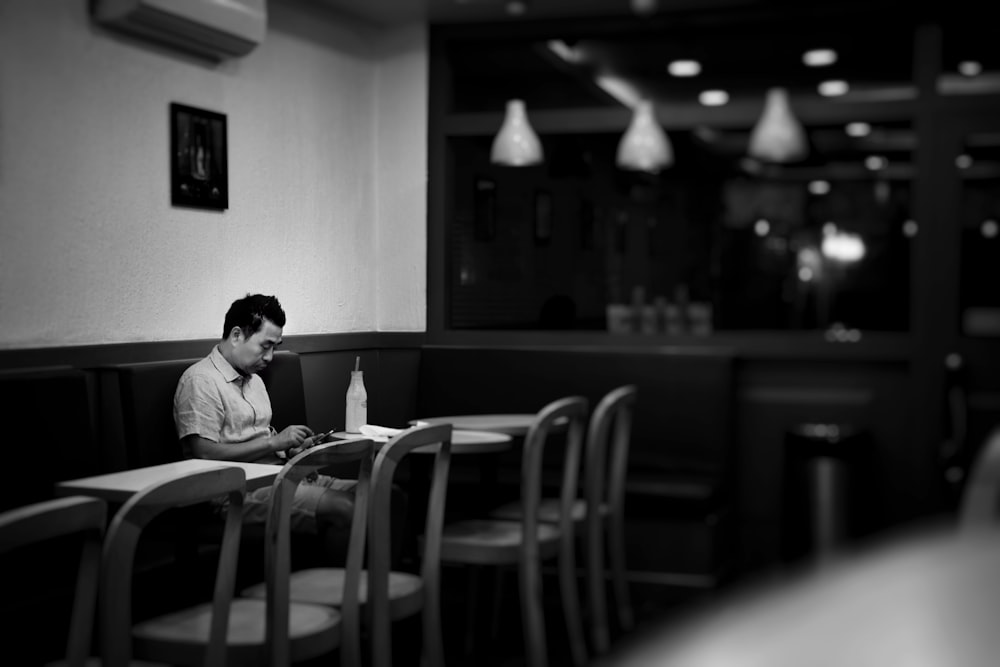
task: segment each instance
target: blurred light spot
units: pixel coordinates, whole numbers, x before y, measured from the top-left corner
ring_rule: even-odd
[[[813,278],[813,272],[811,268],[807,267],[800,267],[798,271],[798,277],[800,281],[805,282],[810,282]]]
[[[866,250],[864,242],[859,235],[847,232],[835,232],[824,237],[821,246],[822,254],[829,259],[847,263],[851,263],[859,261],[865,256]]]
[[[960,169],[967,169],[971,166],[973,162],[972,157],[966,154],[962,154],[957,157],[955,161],[956,165]]]
[[[847,82],[842,80],[830,80],[819,83],[818,90],[821,95],[829,97],[844,95],[848,92],[849,86]]]
[[[831,49],[813,49],[803,53],[802,60],[805,65],[812,67],[828,66],[836,62],[837,58],[837,52]]]
[[[883,169],[887,166],[888,162],[885,157],[872,155],[867,157],[864,162],[867,169],[874,171]]]
[[[823,235],[828,236],[837,233],[837,225],[833,222],[827,222],[823,224],[821,230]]]
[[[550,50],[564,61],[573,64],[578,64],[584,60],[584,54],[580,49],[570,46],[562,40],[549,40],[546,45]]]
[[[768,221],[762,218],[757,220],[754,224],[754,231],[758,236],[762,237],[767,235],[770,229],[770,225]]]
[[[639,15],[649,15],[656,11],[658,6],[658,0],[631,0],[631,7],[634,12]]]
[[[916,236],[918,232],[918,225],[915,221],[911,219],[904,222],[902,226],[902,231],[904,235],[908,238],[912,238]]]
[[[506,5],[506,10],[509,15],[518,16],[525,14],[527,9],[527,6],[525,2],[521,0],[509,0]]]
[[[965,76],[972,77],[979,75],[983,69],[979,62],[970,60],[968,61],[963,61],[958,64],[958,68],[959,73]]]
[[[679,77],[690,77],[697,76],[701,71],[701,66],[699,61],[683,59],[673,61],[668,64],[667,69],[672,76]]]
[[[871,127],[869,123],[863,122],[850,122],[845,127],[845,131],[849,136],[856,137],[860,137],[867,136],[871,131]]]
[[[814,195],[824,195],[830,192],[831,187],[829,182],[824,180],[813,180],[808,185],[809,192]]]
[[[956,370],[962,368],[963,362],[961,355],[957,353],[948,353],[945,358],[945,367],[952,370]]]
[[[876,201],[882,204],[886,204],[889,200],[891,192],[889,182],[881,180],[874,183],[874,194]]]
[[[1000,232],[997,221],[992,219],[987,219],[981,224],[980,229],[983,237],[992,239],[997,237]]]
[[[705,106],[722,106],[729,102],[729,95],[726,91],[714,89],[702,91],[699,95],[699,102]]]

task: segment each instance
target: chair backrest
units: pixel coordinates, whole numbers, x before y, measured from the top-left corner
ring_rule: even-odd
[[[82,667],[89,656],[94,613],[96,608],[98,579],[102,544],[106,525],[107,505],[102,499],[74,496],[35,503],[0,513],[0,554],[59,537],[80,534],[84,540],[77,575],[65,653],[66,663],[72,667]]]
[[[360,621],[359,584],[363,567],[367,532],[367,521],[374,443],[369,439],[357,439],[322,444],[303,451],[285,463],[272,485],[270,508],[265,528],[265,551],[267,606],[267,642],[271,652],[269,664],[281,665],[290,663],[289,621],[290,607],[289,579],[291,567],[291,510],[296,489],[302,480],[329,467],[357,464],[357,482],[354,492],[354,504],[346,563],[342,606],[341,645],[343,665],[360,665]]]
[[[584,489],[588,510],[588,530],[593,534],[599,534],[602,523],[599,505],[606,503],[609,513],[621,519],[624,505],[628,453],[631,436],[632,416],[637,396],[637,386],[625,385],[609,391],[599,402],[592,413],[588,428],[584,471]]]
[[[370,536],[368,606],[371,617],[370,623],[374,665],[391,665],[391,623],[389,601],[389,573],[391,569],[390,526],[392,487],[395,473],[399,463],[416,448],[440,443],[434,458],[424,529],[421,574],[424,586],[424,618],[440,619],[440,551],[451,448],[452,428],[450,423],[409,429],[391,439],[379,450],[373,467],[372,498],[369,520]],[[424,623],[425,641],[440,642],[440,637],[427,637],[428,626],[440,627],[439,621],[435,624]],[[441,651],[425,650],[427,654],[440,655]]]
[[[964,530],[986,527],[996,524],[1000,513],[1000,426],[996,426],[991,432],[977,454],[965,487],[962,493],[959,514],[960,527]]]
[[[534,559],[538,557],[537,529],[538,513],[542,490],[542,475],[546,441],[554,426],[565,428],[566,438],[560,487],[559,528],[565,539],[571,541],[574,532],[572,506],[576,500],[583,442],[589,405],[587,399],[581,396],[571,396],[555,400],[544,406],[537,414],[525,437],[523,448],[521,468],[521,497],[524,538],[522,544],[522,559]]]
[[[188,506],[223,496],[229,499],[212,600],[213,611],[205,664],[221,664],[225,657],[229,611],[234,591],[242,517],[243,500],[246,484],[244,471],[240,467],[221,465],[216,468],[186,473],[153,485],[137,493],[124,503],[112,520],[103,549],[100,608],[103,666],[108,667],[126,666],[131,658],[132,632],[132,577],[136,551],[142,531],[154,519],[169,509]]]

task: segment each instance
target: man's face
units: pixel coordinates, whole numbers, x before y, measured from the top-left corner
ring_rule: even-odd
[[[282,327],[278,326],[269,320],[264,319],[262,327],[248,338],[244,336],[241,330],[235,328],[231,338],[233,342],[233,367],[247,375],[258,372],[267,366],[273,358],[274,350],[282,341]]]

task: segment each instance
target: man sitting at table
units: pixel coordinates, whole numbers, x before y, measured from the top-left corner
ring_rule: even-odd
[[[267,389],[257,373],[271,362],[276,347],[281,344],[286,317],[278,300],[273,296],[249,295],[233,302],[225,316],[223,337],[208,356],[189,367],[180,378],[175,392],[173,411],[175,424],[186,456],[197,458],[283,464],[279,451],[289,458],[322,440],[325,434],[317,435],[306,425],[291,425],[278,432],[270,425],[272,411]],[[292,530],[315,533],[322,539],[329,554],[340,556],[343,552],[353,511],[353,488],[357,482],[320,475],[301,482],[295,494],[291,517]],[[263,524],[266,520],[271,490],[270,486],[246,493],[243,521]]]

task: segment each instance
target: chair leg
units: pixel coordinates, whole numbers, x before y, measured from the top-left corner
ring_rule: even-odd
[[[609,543],[608,545],[611,574],[618,619],[622,630],[631,630],[634,626],[634,619],[630,599],[627,578],[625,551],[624,521],[622,517],[612,517],[605,527]]]
[[[585,569],[592,644],[596,653],[603,654],[607,652],[610,644],[604,564],[604,537],[603,532],[599,527],[595,529],[587,529],[585,544]]]
[[[573,663],[576,667],[581,667],[587,663],[586,651],[577,585],[575,558],[574,551],[576,546],[572,540],[562,539],[560,545],[559,564],[558,569],[562,602]]]
[[[422,630],[423,648],[422,667],[444,667],[444,652],[441,613],[440,591],[425,591],[425,599],[422,614]]]
[[[532,559],[528,562],[520,561],[518,570],[520,594],[522,624],[524,640],[524,647],[528,667],[547,667],[547,649],[545,623],[543,610],[542,587],[540,572],[540,565],[536,559]]]
[[[500,633],[501,612],[503,592],[504,566],[499,565],[493,568],[493,573],[492,610],[490,621],[490,630],[489,639],[492,646],[495,646],[499,639]]]
[[[479,581],[479,565],[471,565],[467,567],[469,586],[468,585],[469,594],[467,600],[468,604],[465,616],[466,629],[465,636],[465,653],[467,657],[471,657],[474,653],[475,647],[475,639],[477,627],[476,620],[477,616],[477,612]]]

